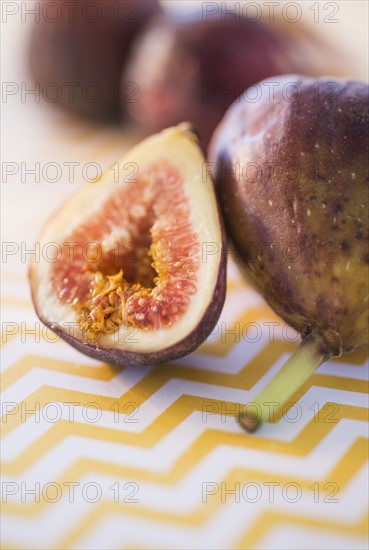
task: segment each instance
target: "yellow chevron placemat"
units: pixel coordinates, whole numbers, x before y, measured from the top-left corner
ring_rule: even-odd
[[[178,549],[366,549],[368,544],[368,352],[359,352],[324,364],[293,397],[293,403],[274,424],[266,424],[254,435],[245,434],[236,419],[242,405],[252,400],[279,370],[296,345],[296,336],[240,277],[236,264],[229,262],[227,304],[213,333],[200,349],[181,360],[154,368],[119,368],[94,361],[67,346],[39,322],[31,304],[27,273],[30,258],[40,253],[35,242],[45,219],[83,182],[112,165],[138,136],[123,131],[80,123],[31,97],[24,54],[29,27],[18,16],[7,17],[3,35],[8,49],[3,64],[7,88],[2,110],[3,125],[2,250],[2,355],[1,408],[2,533],[3,549],[155,549],[159,548]]]

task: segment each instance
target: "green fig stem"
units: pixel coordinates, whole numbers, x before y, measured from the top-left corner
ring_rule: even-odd
[[[273,415],[274,407],[283,405],[293,394],[315,371],[330,355],[320,339],[314,338],[307,336],[300,344],[296,351],[291,355],[282,368],[271,381],[252,402],[245,406],[239,417],[240,423],[246,431],[251,432],[255,431],[263,421],[271,420],[270,414]],[[253,409],[256,408],[257,412],[250,413],[249,407]]]

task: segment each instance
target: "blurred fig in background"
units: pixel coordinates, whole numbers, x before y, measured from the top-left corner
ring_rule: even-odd
[[[151,16],[160,12],[160,6],[158,0],[95,0],[91,2],[87,0],[79,0],[71,2],[66,0],[41,0],[39,4],[39,19],[35,24],[31,35],[29,56],[31,73],[36,83],[39,83],[41,92],[47,101],[60,105],[79,115],[99,119],[119,117],[119,82],[123,64],[127,61],[132,41],[136,34],[141,29]]]
[[[294,67],[288,55],[288,45],[281,35],[274,32],[272,26],[258,22],[251,22],[243,18],[223,21],[219,18],[202,21],[201,13],[184,16],[159,16],[153,20],[135,42],[129,62],[122,79],[122,107],[146,132],[151,133],[184,120],[190,120],[198,130],[203,148],[207,146],[213,131],[229,105],[251,85],[269,76],[294,71]],[[250,101],[258,100],[251,93]]]

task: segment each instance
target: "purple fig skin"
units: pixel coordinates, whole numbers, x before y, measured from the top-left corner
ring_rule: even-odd
[[[276,313],[303,335],[314,334],[329,348],[328,354],[336,356],[367,345],[369,320],[368,312],[369,280],[368,228],[369,193],[368,157],[369,153],[369,86],[361,82],[326,79],[315,80],[295,75],[267,79],[275,82],[274,97],[270,98],[270,89],[260,83],[263,94],[257,103],[248,103],[241,99],[233,104],[216,130],[210,148],[209,161],[215,164],[213,175],[223,212],[226,228],[248,277]]]
[[[135,36],[153,15],[160,13],[160,6],[157,0],[121,0],[114,2],[99,0],[90,3],[82,1],[76,3],[59,0],[54,1],[42,0],[40,7],[40,20],[34,23],[29,46],[29,65],[34,81],[39,84],[44,98],[52,104],[58,105],[77,115],[94,119],[119,119],[119,81],[123,65],[127,62],[131,45]],[[57,8],[46,9],[48,4],[57,4]],[[89,9],[84,9],[88,4],[92,4]]]
[[[204,21],[200,12],[185,17],[161,16],[154,19],[136,40],[129,63],[122,77],[122,89],[135,82],[136,89],[134,100],[121,105],[148,135],[184,120],[191,120],[199,133],[204,151],[215,128],[230,104],[249,86],[268,76],[296,70],[287,54],[287,45],[280,35],[272,31],[271,27],[258,22],[251,22],[245,19],[224,21],[214,18]]]
[[[94,359],[119,366],[151,366],[176,360],[189,354],[196,350],[206,339],[211,333],[216,325],[224,305],[226,293],[226,255],[224,239],[225,232],[222,224],[222,244],[220,261],[218,275],[212,300],[207,309],[201,321],[195,329],[186,337],[181,341],[176,344],[157,352],[149,353],[139,353],[113,348],[104,348],[96,344],[81,341],[64,331],[59,326],[49,322],[40,315],[33,291],[37,285],[33,280],[33,275],[32,271],[30,274],[33,304],[37,315],[43,324],[47,326],[62,339],[80,352]]]

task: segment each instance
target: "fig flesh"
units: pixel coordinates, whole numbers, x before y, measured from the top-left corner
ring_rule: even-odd
[[[369,198],[368,158],[369,154],[369,86],[361,82],[323,79],[315,80],[292,75],[274,79],[273,95],[261,84],[264,96],[256,103],[235,103],[229,110],[216,131],[211,146],[210,161],[214,163],[216,185],[223,210],[226,228],[243,262],[248,277],[275,311],[302,335],[301,347],[257,400],[261,407],[261,418],[268,418],[268,412],[263,404],[269,401],[283,403],[322,361],[354,350],[368,344],[369,312],[369,256],[368,252],[369,226],[368,220]]]
[[[64,0],[42,0],[39,4],[39,19],[34,23],[29,48],[30,70],[45,99],[78,115],[98,119],[119,118],[119,83],[122,67],[127,61],[132,42],[135,36],[144,26],[152,15],[158,14],[160,10],[158,0],[119,0],[113,3],[106,0],[71,2]]]
[[[155,132],[184,120],[191,120],[201,136],[201,144],[205,150],[215,128],[230,104],[249,86],[268,76],[296,70],[287,54],[287,46],[281,36],[273,32],[271,27],[258,22],[251,22],[244,18],[225,20],[220,17],[213,17],[209,20],[203,19],[202,12],[184,15],[159,16],[152,20],[135,42],[130,59],[122,79],[122,87],[131,81],[137,84],[136,100],[127,104],[127,110],[133,120],[149,133]]]
[[[83,353],[110,363],[137,365],[156,364],[186,355],[198,347],[210,333],[217,321],[224,303],[226,284],[226,268],[222,229],[212,180],[203,170],[204,160],[194,135],[187,126],[183,125],[150,137],[134,148],[120,161],[118,171],[109,172],[99,182],[83,187],[45,227],[40,238],[41,250],[53,248],[54,254],[43,255],[40,262],[31,264],[30,277],[34,304],[40,319],[57,334]]]

